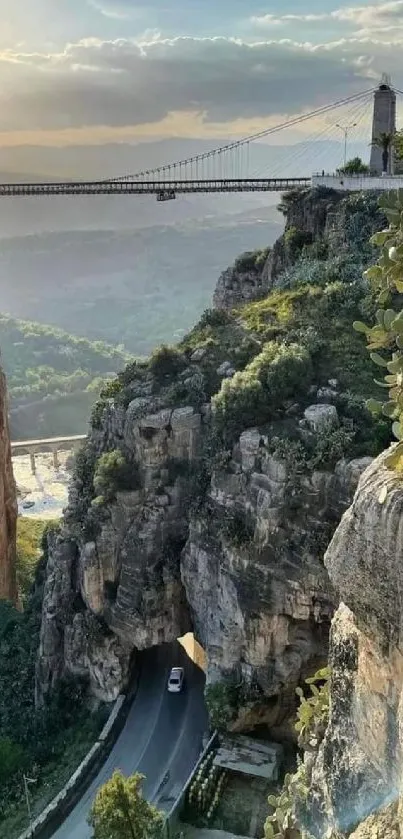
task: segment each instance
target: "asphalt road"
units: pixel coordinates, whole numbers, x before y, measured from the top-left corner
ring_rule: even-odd
[[[146,797],[167,813],[181,790],[200,754],[203,735],[207,729],[207,714],[203,698],[204,674],[188,657],[180,643],[158,647],[142,654],[142,659],[139,686],[124,727],[115,745],[99,773],[68,817],[53,835],[53,839],[91,839],[92,831],[86,821],[97,789],[104,784],[117,768],[127,775],[137,771],[145,775],[144,790]],[[185,670],[185,686],[181,694],[169,694],[166,687],[170,668],[177,665],[183,666]]]

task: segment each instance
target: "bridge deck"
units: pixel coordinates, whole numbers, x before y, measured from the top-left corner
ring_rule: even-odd
[[[88,435],[76,435],[72,436],[47,438],[18,441],[11,441],[11,448],[12,451],[19,448],[25,448],[43,445],[61,445],[85,440]]]
[[[285,191],[300,186],[310,186],[312,177],[300,177],[298,178],[226,179],[163,180],[159,181],[140,181],[136,180],[122,181],[100,181],[49,183],[6,183],[0,184],[0,197],[12,197],[20,196],[31,197],[59,195],[114,195],[131,194],[135,195],[167,193],[171,192],[176,194],[197,193],[220,193]]]

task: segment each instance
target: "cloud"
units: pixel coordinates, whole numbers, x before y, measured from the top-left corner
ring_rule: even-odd
[[[139,40],[129,39],[103,40],[90,37],[69,45],[59,53],[28,53],[7,51],[0,54],[0,131],[51,130],[97,126],[123,127],[158,123],[171,114],[195,113],[201,115],[205,123],[224,123],[239,119],[252,120],[286,112],[293,114],[371,87],[386,65],[391,71],[391,46],[367,39],[342,40],[320,45],[283,40],[246,43],[241,40],[221,37],[205,38],[177,37],[168,39],[154,33]],[[395,70],[399,65],[399,51],[395,49]]]
[[[293,22],[301,22],[305,23],[316,22],[330,19],[331,15],[326,13],[320,14],[287,14],[280,16],[268,13],[260,16],[252,16],[251,21],[254,24],[265,27],[278,26]]]
[[[328,21],[344,24],[350,24],[353,28],[353,34],[357,37],[364,37],[379,34],[386,34],[397,28],[403,28],[403,0],[393,0],[391,2],[362,6],[345,7],[321,14],[288,14],[277,16],[270,14],[251,17],[252,23],[260,27],[267,27],[284,25],[296,22],[306,24]]]
[[[97,11],[102,15],[108,18],[114,18],[122,20],[130,19],[137,16],[137,12],[130,0],[103,0],[88,0],[88,5]]]

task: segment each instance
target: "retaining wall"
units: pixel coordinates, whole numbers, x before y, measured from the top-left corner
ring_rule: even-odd
[[[90,751],[62,789],[42,812],[17,839],[48,839],[70,813],[100,769],[123,727],[130,706],[137,688],[137,681],[126,695],[120,695],[115,702],[107,721]]]
[[[214,746],[218,738],[218,732],[215,730],[208,743],[202,752],[199,758],[182,789],[180,794],[166,817],[165,824],[165,835],[166,839],[173,839],[177,832],[177,827],[186,797],[187,792],[201,764],[204,759]]]

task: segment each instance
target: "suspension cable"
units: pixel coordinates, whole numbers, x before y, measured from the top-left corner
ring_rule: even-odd
[[[141,177],[145,177],[158,174],[179,166],[185,166],[191,164],[200,162],[216,155],[220,155],[229,151],[240,147],[255,140],[272,135],[280,131],[300,124],[316,116],[326,113],[331,110],[356,101],[373,93],[376,88],[372,88],[357,94],[350,96],[327,105],[322,106],[308,113],[289,119],[278,125],[261,131],[225,145],[203,153],[198,154],[188,158],[133,174],[128,174],[114,178],[105,179],[106,182],[115,181],[133,180]]]

